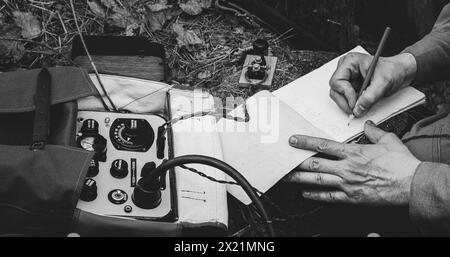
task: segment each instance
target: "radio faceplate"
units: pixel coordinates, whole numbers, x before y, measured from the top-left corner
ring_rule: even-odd
[[[146,163],[154,162],[156,166],[161,165],[162,159],[157,158],[157,149],[156,138],[158,128],[167,121],[158,115],[150,115],[88,111],[79,111],[77,122],[77,146],[96,153],[88,172],[83,190],[76,208],[99,215],[141,219],[168,221],[175,221],[177,217],[175,179],[173,172],[168,172],[164,178],[163,188],[161,190],[161,201],[155,208],[146,210],[138,207],[133,203],[132,198],[133,189],[141,176],[142,169]],[[164,158],[168,159],[169,145],[165,139]]]

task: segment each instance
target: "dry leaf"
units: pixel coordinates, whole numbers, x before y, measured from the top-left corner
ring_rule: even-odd
[[[186,13],[190,15],[197,15],[201,13],[203,9],[205,9],[210,8],[212,4],[212,0],[184,0],[179,3],[179,7]]]
[[[205,79],[210,78],[212,74],[211,71],[207,70],[201,72],[199,72],[198,75],[197,74],[198,79]]]
[[[125,28],[131,24],[132,24],[133,20],[132,22],[131,16],[126,15],[128,14],[120,13],[113,13],[112,15],[108,16],[108,23],[113,26],[116,27],[121,28]]]
[[[147,1],[146,5],[152,13],[153,12],[158,12],[172,7],[172,5],[168,5],[168,1],[166,0],[153,0],[148,2]]]
[[[240,26],[241,27],[236,27],[234,30],[235,33],[238,34],[244,34],[244,27]]]
[[[111,10],[115,11],[120,8],[119,7],[119,6],[115,0],[101,0],[101,3],[109,9],[113,9]]]
[[[21,34],[23,38],[32,39],[37,37],[41,34],[42,30],[41,29],[41,25],[38,19],[30,12],[26,12],[14,11],[13,14],[15,22],[22,30]]]
[[[177,16],[181,13],[181,10],[177,9],[168,9],[160,11],[148,13],[147,15],[147,19],[150,27],[152,31],[154,31],[161,30],[166,22],[171,19]]]
[[[177,35],[177,42],[179,46],[188,46],[201,45],[205,42],[201,39],[199,37],[193,30],[185,30],[182,24],[175,23],[172,28],[173,30]]]
[[[8,65],[18,63],[23,56],[25,52],[25,48],[22,42],[6,40],[0,40],[0,65]],[[19,38],[21,33],[21,28],[13,24],[6,24],[0,16],[0,24],[2,24],[2,27],[0,27],[0,35],[9,38]]]
[[[125,30],[125,36],[134,36],[136,35],[135,31],[141,27],[140,24],[134,23],[132,24],[127,26]]]
[[[99,16],[104,17],[106,16],[106,13],[104,8],[99,1],[100,0],[88,0],[87,3],[89,7],[93,13]]]

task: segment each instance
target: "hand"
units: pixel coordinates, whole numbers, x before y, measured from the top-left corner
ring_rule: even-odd
[[[329,155],[339,157],[337,161],[314,157],[307,159],[299,167],[301,171],[294,171],[284,179],[289,182],[331,187],[335,189],[328,191],[311,191],[303,193],[303,197],[319,201],[353,203],[373,205],[407,205],[409,201],[410,189],[413,176],[420,161],[415,158],[397,136],[377,128],[373,122],[369,121],[365,125],[365,134],[374,144],[368,145],[344,144],[324,139],[298,135],[292,136],[289,141],[290,145],[297,148],[322,152]]]
[[[342,110],[349,114],[353,113],[356,117],[360,117],[366,113],[380,98],[392,94],[402,88],[411,84],[414,79],[417,69],[417,64],[415,58],[410,53],[405,53],[395,56],[386,58],[380,57],[373,75],[371,82],[358,100],[358,95],[356,91],[361,86],[370,66],[373,56],[359,53],[350,53],[340,59],[337,68],[330,81],[330,96]]]

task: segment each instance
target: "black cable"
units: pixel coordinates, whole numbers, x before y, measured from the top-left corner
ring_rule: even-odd
[[[253,190],[259,194],[261,198],[262,198],[267,201],[267,203],[271,205],[277,212],[283,215],[286,219],[291,220],[302,218],[303,218],[320,210],[324,208],[324,206],[320,206],[317,208],[313,210],[306,213],[300,214],[290,214],[286,212],[278,205],[262,192],[259,190],[253,187]],[[178,166],[182,168],[192,172],[213,182],[221,184],[234,185],[240,186],[240,184],[236,182],[232,181],[219,180],[200,171],[194,168],[185,166],[186,165],[180,165]]]
[[[247,180],[235,169],[226,163],[220,160],[211,157],[199,155],[185,155],[163,162],[163,163],[140,180],[135,189],[138,190],[146,191],[146,186],[152,187],[159,177],[163,175],[168,170],[177,166],[188,164],[201,164],[210,166],[221,170],[235,180],[243,189],[252,201],[265,223],[269,236],[275,236],[273,226],[262,203],[258,197],[256,192]]]

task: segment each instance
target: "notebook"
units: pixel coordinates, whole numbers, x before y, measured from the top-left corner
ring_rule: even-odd
[[[223,156],[223,160],[242,173],[252,186],[261,192],[265,192],[293,169],[309,157],[313,156],[315,152],[292,148],[288,145],[288,140],[291,135],[298,134],[325,138],[341,142],[347,142],[362,134],[364,122],[370,119],[378,124],[396,115],[425,102],[425,95],[412,87],[405,88],[392,95],[381,100],[362,118],[354,119],[348,127],[348,115],[341,110],[329,96],[329,81],[337,66],[339,57],[308,74],[273,92],[261,91],[246,100],[246,108],[250,119],[247,123],[226,119],[220,119],[216,124],[220,139]],[[245,193],[239,186],[229,185],[227,191],[245,204],[249,204],[250,200]],[[229,114],[244,118],[244,108],[240,106]],[[359,46],[349,52],[368,53]]]

